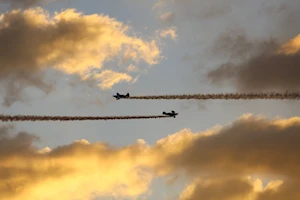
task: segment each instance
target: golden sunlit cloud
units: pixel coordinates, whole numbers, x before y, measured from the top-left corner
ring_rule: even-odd
[[[109,146],[103,143],[90,143],[85,140],[76,141],[69,145],[59,147],[52,149],[46,148],[40,151],[33,147],[32,144],[36,137],[26,133],[20,133],[14,136],[9,136],[11,129],[7,127],[2,127],[0,131],[0,181],[1,179],[0,188],[1,198],[9,200],[33,199],[37,200],[52,199],[56,199],[73,200],[75,196],[78,199],[92,199],[96,196],[101,196],[128,197],[132,198],[147,193],[153,175],[143,166],[142,157],[140,157],[139,143],[128,147],[117,149]]]
[[[202,132],[194,134],[187,130],[176,137],[176,140],[167,138],[159,144],[161,150],[172,142],[172,146],[179,146],[179,151],[164,151],[167,155],[166,162],[160,166],[159,170],[163,174],[172,174],[179,171],[183,171],[192,179],[198,176],[201,181],[201,177],[205,178],[210,182],[206,183],[197,181],[191,185],[187,189],[186,199],[199,199],[205,195],[210,195],[204,199],[221,199],[215,194],[226,192],[229,199],[234,199],[235,195],[240,195],[236,199],[241,199],[240,194],[245,199],[253,200],[270,199],[281,199],[285,196],[296,200],[300,183],[300,178],[298,175],[297,161],[293,159],[300,151],[299,145],[300,139],[300,118],[296,117],[285,119],[277,119],[269,120],[261,116],[245,115],[227,126],[211,129],[209,134]],[[243,177],[255,175],[253,174],[262,174],[261,181],[266,177],[272,180],[265,188],[256,186],[248,182],[242,181]],[[226,183],[229,180],[235,179],[239,182],[238,186],[244,182],[245,186],[241,194],[235,185]],[[204,193],[209,188],[211,189],[211,193]],[[210,180],[217,180],[216,184]],[[285,159],[288,157],[292,159]],[[225,192],[224,188],[227,188]]]
[[[0,15],[0,77],[2,82],[13,80],[17,85],[12,87],[18,88],[17,95],[27,86],[31,86],[36,87],[44,91],[48,91],[48,86],[41,77],[44,70],[49,69],[55,69],[67,74],[74,74],[80,76],[82,80],[95,79],[101,88],[108,88],[121,81],[110,81],[110,84],[105,83],[101,83],[101,80],[97,80],[93,70],[102,70],[104,64],[117,59],[122,60],[126,60],[135,64],[145,63],[149,65],[157,64],[161,58],[161,50],[159,49],[158,42],[154,39],[147,41],[129,34],[133,32],[130,27],[106,15],[98,14],[85,15],[72,9],[67,9],[60,12],[55,12],[53,16],[41,8],[33,8],[24,10],[13,10]],[[129,80],[130,75],[124,74],[122,79]],[[17,97],[6,90],[7,96]],[[21,85],[19,81],[24,79]]]
[[[245,199],[245,195],[246,196],[253,190],[253,186],[251,182],[249,180],[240,178],[241,179],[231,178],[226,179],[222,179],[218,178],[220,179],[205,179],[203,180],[199,179],[195,180],[192,184],[188,185],[187,187],[181,195],[179,200],[191,200],[202,199],[213,200],[222,199],[226,200],[228,199],[232,200]]]
[[[176,27],[170,27],[170,28],[163,30],[159,31],[159,33],[160,37],[164,38],[169,37],[174,40],[176,40],[177,36],[176,30],[177,31]]]
[[[129,82],[131,82],[133,78],[125,73],[120,73],[109,70],[105,70],[99,74],[94,75],[94,78],[98,80],[99,79],[101,80],[101,84],[99,84],[100,88],[101,88],[104,90],[110,89],[112,86],[122,81]]]
[[[48,148],[39,150],[31,144],[38,137],[22,132],[13,136],[11,127],[1,126],[0,131],[0,190],[2,197],[8,200],[20,200],[25,196],[29,199],[53,199],[62,198],[66,200],[70,200],[75,196],[80,199],[91,199],[96,196],[109,196],[133,198],[142,195],[149,195],[149,188],[153,178],[179,175],[185,177],[191,182],[181,194],[181,199],[187,200],[203,198],[211,200],[224,199],[268,200],[285,198],[296,199],[299,191],[300,180],[297,156],[300,152],[299,144],[300,140],[300,117],[285,119],[267,119],[261,116],[245,115],[227,126],[218,126],[203,132],[193,133],[188,128],[161,139],[151,146],[146,144],[145,140],[139,140],[132,145],[120,148],[116,148],[100,142],[91,143],[86,140],[79,140],[69,145],[61,146],[52,149]],[[263,188],[262,182],[268,183]]]
[[[300,49],[300,33],[299,35],[292,39],[288,42],[282,46],[278,52],[279,53],[281,53],[287,55],[292,55],[298,53],[299,53]]]
[[[269,181],[264,188],[262,180],[257,178],[256,179],[249,177],[236,177],[228,178],[220,177],[202,178],[204,179],[197,178],[190,184],[187,186],[180,196],[180,200],[194,200],[201,199],[216,200],[220,199],[229,200],[241,200],[239,199],[248,200],[261,200],[265,197],[268,198],[268,193],[276,194],[278,191],[278,189],[283,182],[281,180]],[[277,199],[283,199],[282,197]]]
[[[134,72],[139,71],[138,67],[134,66],[135,65],[130,64],[127,69],[129,72]]]

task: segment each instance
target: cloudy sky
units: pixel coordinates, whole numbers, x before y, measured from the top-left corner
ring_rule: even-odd
[[[112,1],[84,0],[0,0],[0,99],[1,113],[6,114],[110,116],[115,115],[158,115],[165,111],[175,110],[180,113],[177,118],[152,119],[146,120],[59,122],[20,122],[0,124],[0,194],[7,200],[35,199],[92,200],[112,199],[219,200],[264,200],[299,199],[300,181],[299,173],[300,133],[299,103],[295,101],[256,100],[252,101],[136,100],[125,100],[117,101],[112,97],[116,92],[134,95],[184,94],[205,93],[267,91],[297,91],[300,86],[300,26],[300,0],[118,0]]]

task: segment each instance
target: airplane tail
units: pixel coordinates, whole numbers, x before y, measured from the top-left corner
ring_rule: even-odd
[[[129,92],[128,94],[127,92],[126,97],[130,97]]]
[[[166,114],[166,112],[161,113],[164,114]]]

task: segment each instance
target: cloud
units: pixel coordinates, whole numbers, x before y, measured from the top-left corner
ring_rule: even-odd
[[[300,34],[297,36],[293,39],[292,39],[281,47],[280,48],[278,52],[278,54],[290,55],[299,54],[300,52]]]
[[[215,56],[220,56],[229,57],[230,59],[247,58],[254,48],[256,43],[242,30],[238,29],[232,30],[231,28],[220,33],[216,40],[215,40],[213,44],[209,49],[209,53]]]
[[[152,8],[152,10],[159,9],[165,6],[166,6],[167,2],[163,1],[158,1],[160,2],[155,3]]]
[[[183,193],[181,195],[180,200],[195,200],[199,199],[214,200],[220,199],[224,200],[241,199],[247,195],[253,190],[253,186],[252,184],[249,180],[245,179],[236,179],[232,178],[234,179],[226,179],[222,180],[218,179],[216,180],[212,179],[200,180],[200,179],[195,181],[187,187]]]
[[[24,93],[24,89],[27,88],[31,87],[32,88],[36,88],[42,91],[46,94],[48,94],[53,91],[55,87],[53,83],[47,83],[43,80],[44,76],[44,74],[39,72],[32,73],[25,71],[21,70],[19,71],[14,72],[16,73],[11,73],[7,74],[7,73],[0,74],[0,90],[3,96],[4,96],[2,104],[4,106],[9,107],[16,102],[24,102],[29,99],[28,98]],[[1,72],[1,68],[0,66],[0,70]]]
[[[132,77],[128,75],[125,73],[120,73],[109,70],[105,70],[99,74],[94,75],[95,80],[96,79],[100,79],[101,80],[101,84],[98,86],[104,90],[110,89],[112,86],[122,81],[128,82],[132,81]]]
[[[108,16],[95,14],[91,15],[85,15],[72,9],[68,9],[58,12],[51,16],[44,10],[40,8],[23,10],[13,10],[0,15],[0,56],[0,64],[1,82],[14,81],[18,85],[12,90],[17,91],[16,95],[8,94],[5,96],[14,96],[9,99],[17,99],[19,94],[28,86],[32,86],[47,91],[49,87],[43,80],[43,72],[47,69],[54,69],[66,74],[70,74],[79,75],[82,79],[93,78],[93,69],[101,70],[106,63],[117,59],[121,60],[125,58],[135,64],[143,62],[150,65],[158,64],[162,55],[156,40],[145,41],[142,39],[129,34],[133,32],[130,27]]]
[[[40,4],[43,0],[0,0],[0,3],[10,4],[10,6],[15,7],[20,7],[18,6],[25,7],[29,7],[31,6]]]
[[[174,17],[176,14],[178,20],[181,20],[182,18],[191,19],[210,19],[228,14],[232,11],[232,4],[238,4],[232,0],[228,1],[204,1],[190,0],[186,1],[170,0],[165,0],[155,3],[151,10],[158,10],[160,14],[160,19],[164,22],[174,22]],[[163,11],[167,9],[172,11]]]
[[[135,72],[139,71],[138,67],[134,66],[135,65],[130,64],[127,69],[127,71],[131,72]]]
[[[296,117],[288,119],[280,119],[268,120],[259,116],[246,115],[229,125],[221,128],[219,127],[203,133],[193,134],[187,131],[177,136],[176,141],[182,141],[188,139],[187,147],[178,158],[178,154],[170,159],[173,166],[183,168],[190,172],[198,172],[202,170],[213,171],[217,170],[219,173],[226,172],[227,175],[243,173],[262,173],[279,174],[289,176],[296,178],[294,174],[298,170],[294,167],[295,162],[289,161],[282,162],[287,154],[288,156],[296,155],[299,150],[297,143],[300,139],[300,135],[297,134],[297,130],[300,129],[300,118]],[[276,152],[276,156],[270,156],[268,152]],[[167,141],[166,139],[163,143]]]
[[[180,200],[187,200],[202,199],[200,198],[211,200],[223,199],[226,200],[237,200],[241,199],[250,200],[274,199],[279,200],[288,198],[289,199],[295,199],[295,192],[297,187],[294,186],[290,183],[281,188],[283,181],[281,180],[273,180],[268,182],[264,188],[263,181],[258,178],[254,179],[248,176],[249,177],[242,177],[224,178],[220,177],[216,178],[215,177],[211,178],[196,179],[189,185],[185,189],[180,196]],[[298,184],[294,182],[293,184]]]
[[[180,12],[182,12],[189,18],[199,19],[203,20],[212,19],[223,16],[232,12],[232,7],[233,1],[229,2],[216,1],[208,2],[210,1],[202,2],[195,1],[191,1],[187,3],[178,3],[180,7],[181,6],[187,10],[183,11]],[[195,6],[201,7],[199,8],[201,12],[197,12],[196,8]]]
[[[139,140],[135,143],[126,147],[117,148],[101,142],[90,143],[83,139],[68,145],[61,146],[51,149],[47,148],[40,150],[33,146],[33,141],[39,138],[30,134],[23,132],[15,134],[12,128],[5,126],[0,126],[0,192],[5,199],[12,200],[21,199],[25,196],[31,199],[51,199],[62,198],[68,200],[75,196],[84,199],[91,199],[96,196],[109,196],[133,198],[142,195],[146,195],[150,192],[149,187],[153,179],[158,177],[179,176],[184,177],[190,182],[181,195],[181,199],[187,200],[204,198],[209,200],[222,199],[245,199],[249,200],[274,199],[297,199],[300,182],[298,156],[300,152],[299,144],[300,140],[300,118],[296,117],[285,119],[268,119],[261,116],[245,115],[228,125],[218,126],[202,132],[194,133],[190,130],[186,129],[161,139],[151,146],[146,144],[144,140]],[[265,187],[263,182],[267,183]]]
[[[150,183],[153,175],[143,167],[141,160],[139,143],[123,148],[113,148],[103,143],[94,143],[92,144],[85,140],[76,141],[70,145],[60,146],[51,150],[48,148],[41,150],[34,148],[32,144],[37,138],[29,133],[22,132],[13,135],[14,130],[9,127],[2,126],[0,130],[0,181],[1,179],[0,187],[1,197],[10,200],[16,200],[25,198],[38,200],[45,199],[57,199],[72,200],[76,197],[78,199],[92,199],[96,196],[109,196],[134,198],[147,192]]]
[[[290,197],[289,199],[297,199],[297,193],[300,183],[300,178],[298,175],[298,162],[296,158],[300,151],[299,145],[300,137],[299,133],[300,127],[300,118],[296,117],[285,119],[277,119],[269,120],[260,116],[245,115],[229,125],[222,127],[217,127],[201,133],[193,134],[188,130],[182,132],[168,137],[162,140],[159,144],[161,151],[168,150],[171,145],[179,148],[174,151],[168,151],[165,165],[161,165],[160,172],[164,174],[171,174],[178,171],[182,171],[190,177],[208,177],[208,180],[213,180],[217,178],[216,183],[204,184],[200,182],[191,186],[202,191],[203,187],[215,189],[211,194],[211,199],[221,199],[219,198],[214,198],[216,193],[222,193],[224,188],[230,192],[228,188],[227,180],[237,179],[241,179],[246,176],[259,175],[263,178],[268,177],[274,180],[265,188],[261,187],[251,199],[280,199],[285,196]],[[190,195],[204,195],[195,191]],[[245,182],[245,188],[249,188],[242,191],[246,192],[250,188]],[[231,193],[239,193],[238,190],[231,189]],[[277,183],[270,189],[274,181]]]
[[[169,37],[174,40],[176,40],[177,36],[178,38],[176,31],[177,31],[176,27],[170,27],[170,28],[162,30],[160,30],[158,31],[160,36],[160,37],[164,38]]]
[[[164,0],[158,5],[165,5],[156,7],[155,11],[159,17],[164,13],[173,13],[175,17],[172,26],[176,26],[180,31],[181,39],[181,44],[188,45],[186,54],[193,55],[192,60],[196,62],[194,65],[199,69],[211,67],[212,63],[218,62],[219,57],[214,57],[208,60],[208,56],[203,54],[206,48],[214,44],[215,39],[219,33],[227,29],[233,29],[234,31],[238,28],[242,29],[247,33],[246,37],[259,38],[274,38],[282,41],[292,37],[299,33],[299,29],[297,25],[300,18],[298,10],[300,5],[298,0],[268,0],[264,1],[258,0],[251,1],[243,0],[214,0],[208,1],[188,0],[184,1],[180,0]],[[259,17],[259,23],[257,20]]]
[[[231,37],[227,38],[228,37],[219,38],[216,46],[218,50],[225,52],[226,50],[236,57],[240,56],[241,61],[236,63],[232,62],[225,63],[217,68],[210,71],[206,76],[214,83],[222,83],[225,81],[231,81],[239,91],[285,90],[297,90],[300,85],[299,77],[300,75],[300,68],[297,67],[300,63],[299,43],[300,37],[299,35],[293,39],[292,39],[285,44],[281,45],[275,40],[253,42],[249,40],[244,36]]]
[[[168,11],[170,12],[166,12],[160,15],[160,20],[167,23],[172,23],[174,21],[175,15],[172,11]]]

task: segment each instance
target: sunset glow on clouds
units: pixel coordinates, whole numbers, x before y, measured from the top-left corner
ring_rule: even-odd
[[[159,31],[160,36],[163,38],[169,37],[174,40],[177,38],[176,28],[174,27],[170,27],[170,28],[163,30]]]
[[[221,127],[219,126],[203,132],[193,133],[187,129],[161,139],[151,146],[147,145],[143,140],[138,140],[135,144],[117,148],[101,142],[90,143],[83,139],[68,145],[61,146],[41,152],[31,144],[38,138],[25,132],[20,132],[16,134],[12,128],[7,126],[2,126],[0,134],[1,154],[0,153],[1,183],[0,190],[7,200],[21,199],[25,196],[31,199],[45,199],[62,198],[67,200],[76,197],[80,199],[91,199],[94,195],[101,196],[132,197],[149,194],[151,184],[154,178],[178,174],[185,176],[190,180],[190,184],[182,193],[180,199],[236,199],[243,198],[251,200],[272,199],[289,193],[290,199],[296,199],[298,191],[294,184],[298,185],[300,180],[297,175],[297,156],[300,150],[298,146],[299,141],[300,119],[296,117],[287,119],[269,119],[259,116],[245,115],[228,125]],[[267,176],[271,178],[267,185],[263,187],[262,180]],[[250,178],[256,174],[260,174],[261,178]]]
[[[122,81],[124,81],[128,82],[132,81],[132,77],[128,75],[125,73],[119,73],[108,70],[106,70],[98,74],[94,75],[94,78],[98,80],[100,79],[101,80],[101,84],[99,84],[100,88],[105,89],[109,89],[114,85]]]
[[[287,55],[291,55],[299,53],[300,49],[300,35],[297,36],[289,41],[280,48],[279,53],[285,54]]]
[[[92,1],[82,1],[0,0],[0,78],[1,114],[28,115],[110,116],[137,115],[156,115],[173,110],[179,113],[176,118],[112,121],[24,122],[0,124],[0,199],[11,200],[48,200],[52,199],[73,200],[129,199],[216,200],[298,200],[300,185],[299,165],[300,143],[300,122],[298,101],[240,100],[173,101],[132,99],[116,101],[112,96],[117,93],[135,95],[156,95],[204,93],[219,93],[224,91],[247,92],[273,92],[298,91],[300,84],[300,27],[300,0],[218,0]],[[39,92],[47,94],[40,98]]]
[[[97,69],[102,69],[104,64],[119,57],[131,61],[137,65],[142,62],[152,65],[156,64],[160,61],[161,51],[155,40],[144,41],[143,39],[129,35],[130,27],[108,16],[95,14],[91,15],[85,15],[72,9],[68,9],[58,12],[51,16],[44,10],[40,8],[23,10],[14,10],[0,15],[0,40],[1,44],[0,51],[0,60],[1,82],[8,82],[13,79],[17,82],[24,78],[28,82],[17,87],[33,86],[45,91],[46,84],[42,78],[34,75],[39,73],[48,68],[53,68],[67,74],[76,74],[82,77],[82,80],[89,79],[93,79],[103,88],[108,89],[122,80],[130,81],[130,75],[114,72],[114,81],[111,79],[112,73],[103,72],[101,75],[94,75],[92,70]],[[7,97],[13,95],[8,91],[6,91]],[[100,81],[106,80],[105,84]],[[96,78],[100,76],[100,80]],[[111,80],[109,84],[107,80]]]
[[[76,73],[82,76],[90,72],[90,66],[101,69],[104,63],[115,57],[124,49],[124,54],[135,62],[142,60],[149,64],[155,64],[159,62],[160,51],[154,40],[147,42],[139,38],[127,36],[129,27],[107,16],[94,14],[92,15],[85,15],[72,9],[68,9],[57,13],[52,17],[45,11],[39,8],[22,11],[16,10],[1,15],[1,41],[7,41],[14,42],[14,48],[9,49],[10,54],[4,55],[5,50],[10,46],[3,46],[1,52],[3,52],[1,60],[1,65],[5,66],[10,65],[14,69],[20,69],[22,65],[33,70],[35,70],[52,65],[57,69],[69,74]],[[18,53],[19,59],[15,60],[11,59]],[[28,41],[30,35],[33,38]]]

